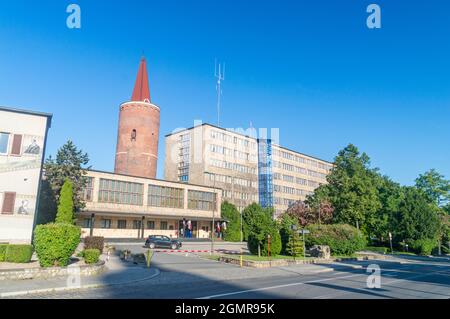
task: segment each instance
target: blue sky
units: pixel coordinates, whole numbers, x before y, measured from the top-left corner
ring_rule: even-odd
[[[50,112],[55,114],[49,136],[47,154],[52,154],[69,138],[90,155],[91,165],[96,169],[113,170],[119,104],[130,99],[140,58],[143,52],[147,56],[152,101],[161,107],[161,128],[158,177],[163,178],[164,136],[176,128],[192,126],[195,119],[216,123],[216,97],[213,60],[217,58],[226,62],[226,79],[223,86],[221,124],[226,127],[253,127],[280,128],[280,143],[286,147],[331,161],[339,150],[351,142],[370,155],[373,165],[400,183],[412,184],[417,175],[433,167],[450,179],[450,23],[448,17],[450,6],[448,1],[357,0],[273,1],[256,0],[230,1],[100,1],[46,1],[0,0],[0,105]],[[380,4],[382,11],[382,29],[370,31],[366,26],[366,7],[371,3]],[[66,6],[71,3],[80,4],[82,14],[82,29],[74,30],[66,28]]]

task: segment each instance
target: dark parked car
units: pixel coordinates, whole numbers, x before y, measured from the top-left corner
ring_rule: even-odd
[[[173,240],[166,236],[158,235],[150,235],[147,239],[145,243],[145,247],[153,249],[154,248],[163,248],[178,249],[182,246],[181,242],[177,240]]]

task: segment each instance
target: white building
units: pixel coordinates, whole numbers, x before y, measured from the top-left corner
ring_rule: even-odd
[[[51,125],[52,114],[48,114],[11,108],[0,107],[0,243],[30,243],[32,239],[32,234],[36,218],[37,204],[46,143],[47,133]]]

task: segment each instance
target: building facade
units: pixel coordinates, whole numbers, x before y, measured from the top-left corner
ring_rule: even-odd
[[[115,166],[115,173],[154,178],[156,177],[158,153],[158,145],[160,121],[160,108],[151,102],[146,63],[146,59],[142,58],[140,64],[136,81],[131,100],[130,102],[123,103],[120,107]]]
[[[102,236],[106,238],[143,238],[151,234],[164,235],[174,238],[182,236],[183,220],[191,222],[193,238],[210,238],[213,222],[220,221],[221,190],[217,188],[139,177],[89,170],[87,174],[88,182],[84,192],[84,198],[86,202],[86,208],[77,215],[77,224],[82,227],[82,236]]]
[[[223,190],[222,199],[234,203],[240,210],[254,202],[258,202],[258,151],[256,139],[238,133],[230,132],[220,128],[205,124],[173,134],[166,135],[166,152],[164,176],[166,180],[192,183],[220,188]]]
[[[275,217],[284,212],[294,201],[303,200],[320,185],[326,183],[326,176],[332,168],[332,163],[297,152],[288,149],[274,143],[269,139],[261,139],[207,124],[202,124],[166,136],[165,180],[188,182],[221,188],[223,200],[231,202],[241,209],[254,202],[258,202],[264,207],[274,207]]]
[[[32,239],[32,234],[36,218],[40,180],[42,175],[42,169],[48,129],[50,128],[52,115],[43,113],[0,107],[0,242],[17,243],[30,243]]]

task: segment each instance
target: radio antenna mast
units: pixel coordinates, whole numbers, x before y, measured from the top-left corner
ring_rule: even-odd
[[[220,105],[222,92],[221,87],[221,81],[225,81],[225,64],[223,64],[217,63],[217,58],[215,61],[215,78],[217,78],[217,83],[216,87],[217,93],[217,126],[220,126]]]

